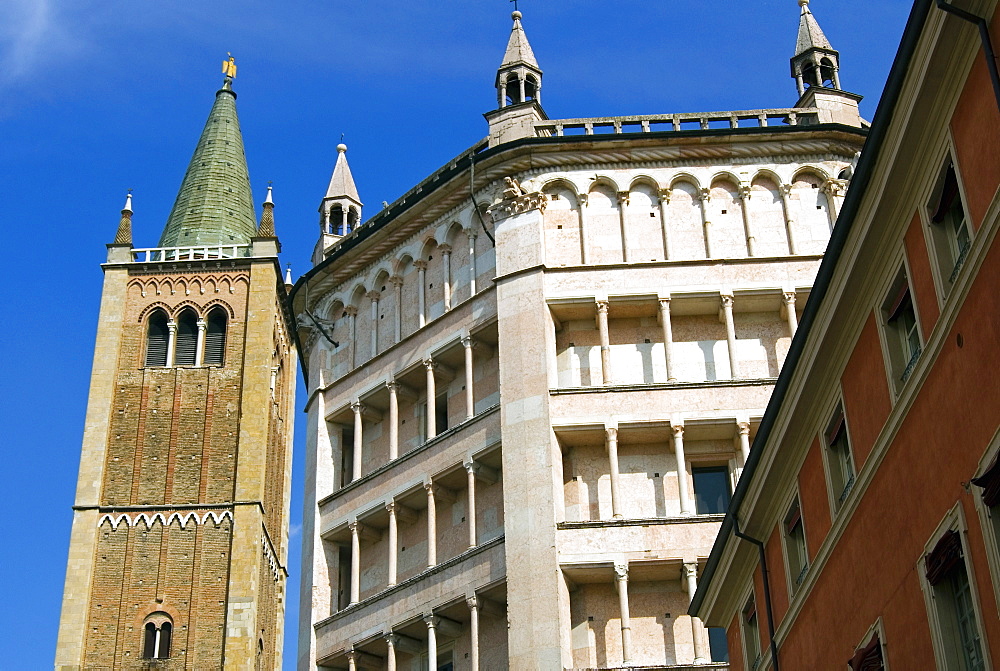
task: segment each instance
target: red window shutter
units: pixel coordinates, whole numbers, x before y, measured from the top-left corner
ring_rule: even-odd
[[[972,480],[973,484],[983,489],[982,494],[982,500],[987,507],[993,507],[1000,504],[1000,452],[994,458],[989,466],[981,476]]]
[[[957,177],[953,165],[950,165],[947,171],[942,191],[941,198],[935,211],[931,218],[933,222],[939,224],[943,222],[955,199],[959,194],[959,189],[957,181]]]
[[[932,552],[925,556],[926,576],[932,586],[939,584],[944,578],[962,559],[962,551],[961,540],[958,532],[953,530],[947,532],[936,545]]]
[[[848,661],[851,671],[884,671],[884,663],[881,644],[877,632],[868,644],[857,651],[855,655]]]

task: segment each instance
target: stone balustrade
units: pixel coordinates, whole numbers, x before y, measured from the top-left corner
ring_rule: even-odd
[[[583,130],[585,135],[601,134],[606,132],[617,134],[635,132],[649,133],[658,131],[703,130],[714,128],[767,127],[771,121],[777,121],[777,125],[807,125],[818,123],[818,109],[808,108],[789,108],[785,109],[771,109],[699,113],[583,118],[538,121],[533,126],[538,137],[567,135],[566,131]]]
[[[150,248],[131,249],[132,261],[139,263],[162,262],[192,260],[243,258],[251,256],[251,245],[228,245],[206,246],[178,247]]]

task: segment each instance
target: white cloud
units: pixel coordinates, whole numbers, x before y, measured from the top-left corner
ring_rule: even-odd
[[[29,80],[43,77],[48,69],[56,69],[81,46],[80,33],[72,29],[72,21],[69,15],[58,8],[53,0],[6,0],[4,10],[4,21],[0,23],[0,88],[5,88]]]

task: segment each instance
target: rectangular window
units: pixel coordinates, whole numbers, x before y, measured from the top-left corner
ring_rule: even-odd
[[[728,468],[724,466],[692,468],[692,473],[696,504],[696,513],[700,515],[711,514],[725,514],[731,498],[729,474]]]
[[[838,407],[825,432],[826,457],[830,475],[831,489],[835,500],[834,507],[838,511],[852,488],[855,480],[855,474],[846,422],[842,407]]]
[[[710,627],[708,630],[711,658],[711,662],[720,662],[729,663],[728,645],[726,629],[717,627]]]
[[[941,654],[946,663],[946,668],[962,671],[985,671],[986,665],[983,650],[981,632],[977,617],[960,535],[957,530],[949,530],[941,538],[930,553],[924,557],[925,575],[931,590],[935,618],[942,646]]]
[[[341,481],[340,486],[343,487],[347,485],[352,481],[353,473],[354,432],[353,428],[344,427],[341,432]]]
[[[948,294],[966,258],[971,242],[971,237],[966,212],[960,191],[954,164],[949,160],[940,178],[928,207],[930,218],[930,231],[932,243],[932,255],[937,265],[942,281],[943,295]]]
[[[882,322],[888,350],[890,371],[897,391],[910,375],[921,353],[921,341],[913,302],[906,274],[902,270],[892,285],[889,293],[882,307]]]
[[[808,559],[806,551],[806,543],[799,502],[797,498],[784,518],[784,536],[786,556],[788,567],[788,574],[791,580],[791,593],[795,592],[804,579],[808,571]]]
[[[973,491],[978,494],[978,506],[982,519],[989,561],[994,579],[994,587],[1000,599],[1000,451],[998,451],[980,476],[970,482],[979,489]]]
[[[436,408],[435,406],[436,415],[435,419],[436,433],[440,434],[444,432],[448,429],[448,400],[447,393],[443,393],[436,398]]]
[[[742,612],[742,631],[743,645],[747,664],[747,668],[751,670],[756,669],[760,662],[761,656],[761,648],[760,633],[755,602],[753,596],[749,599]]]

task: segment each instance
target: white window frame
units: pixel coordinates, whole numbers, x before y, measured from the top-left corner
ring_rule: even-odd
[[[788,598],[790,602],[797,596],[806,580],[812,565],[810,561],[803,512],[798,488],[796,488],[791,497],[787,499],[784,506],[779,509],[783,511],[779,520],[782,549]],[[802,549],[804,562],[804,566],[793,577],[788,548],[788,535],[786,527],[786,520],[789,513],[796,504],[799,510],[799,523],[802,529],[803,543]],[[801,575],[802,581],[797,580]]]
[[[889,326],[886,320],[883,307],[886,303],[901,272],[908,288],[913,309],[916,329],[922,352],[916,358],[917,363],[925,353],[927,341],[922,329],[920,310],[913,289],[908,261],[901,245],[892,259],[885,266],[896,269],[884,279],[881,289],[875,294],[879,297],[874,307],[876,322],[882,348],[885,373],[892,402],[896,401],[913,376],[911,370],[911,375],[904,381],[899,379],[894,368],[893,363],[898,347],[894,342],[895,334],[889,332]]]
[[[983,533],[986,549],[987,561],[991,575],[993,588],[998,608],[996,616],[1000,617],[1000,531],[994,532],[994,522],[990,511],[982,500],[981,491],[978,487],[972,485],[973,500],[978,514]],[[1000,429],[998,429],[985,452],[976,470],[976,477],[982,475],[985,470],[1000,453]],[[1000,529],[1000,519],[997,523]]]
[[[937,168],[928,174],[922,190],[923,197],[919,202],[923,203],[918,209],[939,306],[942,307],[950,296],[955,283],[949,283],[940,262],[938,252],[938,235],[934,230],[935,225],[931,220],[933,213],[928,209],[948,162],[954,165],[961,200],[965,209],[967,230],[971,247],[977,235],[971,220],[964,182],[958,168],[957,155],[953,139],[949,130],[935,152],[936,162],[929,162]]]
[[[821,416],[826,418],[818,433],[818,440],[821,450],[827,492],[831,515],[831,520],[836,520],[857,486],[858,468],[855,459],[855,446],[844,403],[842,391],[838,388],[837,394]],[[842,501],[840,497],[844,494],[844,490],[835,491],[833,480],[833,471],[830,463],[831,451],[827,441],[827,432],[834,415],[839,410],[842,414],[849,447],[852,476],[854,482]]]
[[[854,651],[859,650],[869,642],[874,634],[877,634],[882,651],[883,663],[884,671],[891,671],[887,652],[888,648],[886,641],[884,625],[881,615],[869,628],[864,635],[855,646]]]
[[[986,669],[993,669],[989,644],[983,628],[983,614],[978,592],[979,583],[975,574],[975,568],[970,559],[968,529],[961,503],[957,502],[947,513],[927,542],[916,564],[916,568],[925,602],[925,607],[935,656],[936,668],[942,671],[961,671],[958,667],[950,666],[944,656],[945,642],[934,594],[934,588],[927,579],[926,574],[925,557],[932,552],[943,536],[950,531],[957,531],[960,537],[963,554],[963,560],[970,585],[970,593]]]

